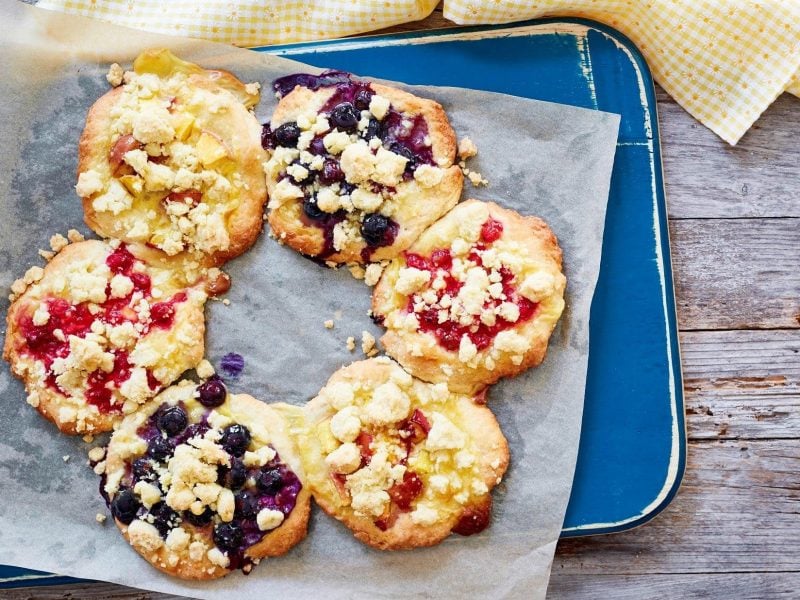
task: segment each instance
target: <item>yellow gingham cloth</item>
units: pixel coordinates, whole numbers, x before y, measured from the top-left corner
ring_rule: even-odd
[[[630,37],[644,54],[656,79],[687,111],[729,143],[735,144],[765,109],[784,90],[800,96],[800,0],[444,0],[444,16],[459,24],[503,23],[546,16],[577,16],[604,22]],[[160,33],[189,36],[245,46],[253,46],[346,36],[421,19],[433,12],[438,0],[310,0],[306,2],[273,0],[40,0],[37,6],[109,21],[118,24]]]
[[[643,53],[657,82],[692,115],[730,144],[735,144],[769,105],[785,90],[800,97],[800,0],[545,0],[531,1],[509,0],[445,0],[444,16],[459,24],[496,23],[546,16],[574,16],[592,19],[609,25],[629,37]]]

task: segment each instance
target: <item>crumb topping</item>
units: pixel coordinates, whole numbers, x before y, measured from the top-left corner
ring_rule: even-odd
[[[425,334],[446,350],[457,354],[459,361],[471,368],[483,367],[492,371],[500,358],[507,355],[513,364],[521,364],[530,344],[526,337],[518,332],[526,323],[536,318],[542,304],[564,287],[554,274],[533,259],[522,244],[504,237],[504,226],[502,221],[490,215],[486,205],[474,204],[464,209],[449,247],[437,248],[424,255],[408,252],[394,263],[391,273],[395,298],[393,308],[383,315],[385,325],[400,332]]]
[[[407,201],[409,194],[398,194],[400,187],[417,188],[435,187],[442,179],[445,165],[437,166],[434,161],[426,121],[421,115],[399,111],[387,98],[374,92],[369,83],[352,81],[347,77],[338,82],[330,97],[320,109],[293,115],[294,120],[273,124],[264,132],[271,155],[265,166],[268,180],[275,182],[271,190],[269,208],[274,211],[289,203],[305,223],[323,229],[326,244],[319,256],[325,256],[350,249],[365,250],[391,245],[396,237],[398,225],[393,218],[400,204]],[[275,86],[281,95],[283,87],[279,79]]]
[[[92,431],[92,416],[98,413],[129,413],[153,396],[187,367],[180,357],[182,344],[196,344],[196,337],[176,315],[181,313],[186,302],[199,309],[205,300],[205,293],[194,289],[182,290],[172,281],[170,272],[152,268],[137,259],[122,245],[112,249],[98,242],[90,242],[105,251],[87,253],[86,257],[73,261],[67,270],[48,277],[40,269],[24,278],[31,282],[17,325],[21,335],[16,350],[25,360],[19,361],[16,368],[27,380],[30,404],[38,403],[41,390],[48,389],[58,392],[65,398],[57,418],[62,422],[75,424],[79,432]],[[168,351],[164,348],[166,331],[172,331],[172,344],[179,344],[178,348]]]
[[[427,384],[415,379],[388,359],[375,359],[391,366],[387,376],[377,381],[354,379],[328,384],[319,395],[329,405],[332,417],[316,426],[315,433],[322,446],[325,464],[342,501],[358,516],[370,518],[382,531],[391,528],[401,513],[409,513],[414,524],[429,525],[462,511],[463,507],[488,492],[480,473],[476,447],[459,423],[458,396],[449,392],[445,384]]]
[[[76,190],[79,196],[90,200],[94,211],[115,217],[113,225],[115,235],[126,240],[151,244],[171,256],[186,250],[206,254],[227,250],[230,246],[227,222],[247,187],[236,168],[233,145],[235,140],[221,140],[213,124],[213,116],[230,111],[239,101],[234,94],[221,88],[213,90],[189,84],[190,75],[178,68],[160,78],[153,73],[133,71],[123,74],[120,65],[113,64],[108,75],[109,82],[122,90],[118,101],[111,110],[111,146],[107,161],[101,161],[79,174]],[[258,94],[252,86],[248,93]]]
[[[174,566],[184,553],[197,564],[206,561],[217,567],[250,569],[252,563],[245,552],[266,534],[282,525],[292,512],[302,485],[296,475],[281,459],[267,438],[266,428],[256,423],[251,429],[237,422],[223,384],[217,378],[200,385],[185,382],[169,388],[156,399],[147,412],[137,414],[138,429],[125,426],[114,433],[109,448],[109,460],[117,467],[106,475],[105,492],[108,496],[112,513],[127,529],[132,544],[146,553],[160,551],[157,559]]]

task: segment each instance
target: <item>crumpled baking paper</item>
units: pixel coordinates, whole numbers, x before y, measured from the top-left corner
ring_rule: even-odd
[[[465,185],[464,197],[488,199],[547,220],[561,241],[568,280],[566,310],[553,336],[547,358],[540,367],[492,387],[488,397],[511,447],[511,467],[495,493],[492,525],[475,537],[452,536],[437,547],[385,553],[359,544],[345,527],[315,509],[307,538],[284,557],[263,561],[248,577],[238,572],[213,582],[184,582],[159,573],[130,549],[112,523],[95,523],[95,514],[107,512],[97,490],[98,480],[86,463],[87,443],[61,435],[26,404],[24,390],[4,362],[0,368],[0,563],[194,597],[252,599],[270,597],[380,598],[543,597],[571,487],[579,440],[588,351],[589,310],[599,266],[605,210],[619,122],[616,115],[502,95],[451,88],[411,88],[444,104],[459,137],[470,136],[480,152],[468,165],[489,180],[488,188]],[[50,235],[75,227],[88,234],[74,189],[78,141],[88,107],[108,89],[104,76],[111,61],[127,66],[143,48],[168,47],[179,56],[208,67],[229,69],[246,81],[262,81],[266,92],[256,114],[263,123],[276,103],[268,87],[275,77],[312,68],[284,59],[222,45],[136,32],[89,20],[38,10],[10,0],[0,2],[0,158],[0,311],[5,314],[10,283],[32,265],[41,263],[36,250],[46,248]],[[252,250],[225,266],[233,281],[229,304],[208,303],[207,355],[216,366],[227,352],[238,352],[246,359],[242,374],[227,381],[233,392],[246,391],[263,400],[301,404],[313,397],[337,368],[363,356],[346,351],[345,340],[366,330],[378,337],[382,331],[369,320],[370,289],[346,271],[326,269],[275,242],[264,233]],[[322,325],[329,318],[336,322],[332,331]]]

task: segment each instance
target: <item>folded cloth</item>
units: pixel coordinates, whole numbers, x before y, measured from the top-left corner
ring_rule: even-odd
[[[785,90],[800,97],[800,0],[576,0],[445,0],[443,16],[459,24],[501,23],[546,16],[578,16],[603,22],[620,31],[631,39],[643,53],[657,82],[692,115],[730,144],[735,144],[769,105]]]
[[[58,10],[71,14],[92,17],[128,27],[164,34],[178,35],[229,43],[244,47],[343,37],[422,19],[432,12],[440,0],[168,0],[40,0],[36,5],[41,8]]]
[[[503,23],[546,16],[576,16],[597,20],[618,29],[634,41],[646,57],[656,79],[679,104],[728,143],[735,144],[776,97],[785,90],[800,97],[800,0],[536,0],[444,0],[444,16],[459,24]],[[251,46],[340,37],[425,18],[434,10],[438,0],[184,0],[40,0],[37,5],[145,30]]]

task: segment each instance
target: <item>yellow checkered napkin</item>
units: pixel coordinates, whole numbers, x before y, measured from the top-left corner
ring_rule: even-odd
[[[72,14],[91,17],[130,27],[163,34],[179,35],[230,43],[245,47],[319,39],[334,38],[365,32],[422,19],[429,15],[438,4],[437,0],[133,0],[39,0],[37,7],[58,10]]]
[[[544,16],[577,16],[601,21],[619,30],[632,39],[644,54],[657,81],[691,114],[731,144],[735,144],[770,103],[784,90],[800,95],[800,0],[444,0],[444,16],[460,24],[503,23]],[[37,6],[105,20],[122,25],[160,33],[188,36],[251,46],[340,37],[421,19],[431,13],[438,0],[285,0],[40,0]]]
[[[674,99],[696,118],[729,143],[735,144],[767,107],[785,90],[800,97],[800,0],[543,0],[533,1],[511,0],[445,0],[444,16],[460,24],[502,23],[545,16],[577,16],[596,20],[612,26],[633,40],[645,56],[655,78]]]

